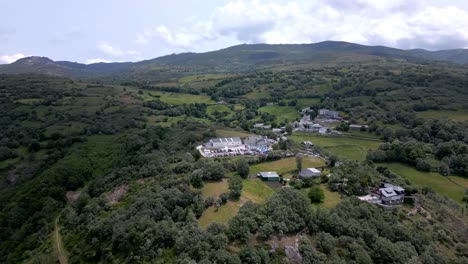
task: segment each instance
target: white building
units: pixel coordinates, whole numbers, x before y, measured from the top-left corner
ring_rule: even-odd
[[[234,147],[242,145],[242,140],[238,137],[234,137],[232,138],[216,138],[212,139],[208,142],[207,146],[215,148],[232,147]]]
[[[301,170],[299,175],[303,178],[312,177],[320,177],[321,175],[321,171],[315,168],[305,168]]]

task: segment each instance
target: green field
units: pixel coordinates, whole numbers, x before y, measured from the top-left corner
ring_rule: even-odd
[[[145,95],[143,95],[143,99],[147,101],[150,100],[160,99],[160,100],[169,104],[175,105],[179,105],[195,103],[202,103],[211,104],[215,103],[209,96],[178,93],[163,92],[157,91],[153,91],[145,93]]]
[[[291,173],[297,171],[295,157],[291,157],[289,158],[283,159],[271,162],[267,162],[253,165],[250,168],[250,173],[255,174],[259,172],[268,171],[275,171],[281,174]],[[319,158],[305,156],[303,159],[303,168],[312,167],[320,167],[325,165],[325,161]]]
[[[219,195],[225,192],[228,192],[228,185],[226,180],[222,180],[224,181],[216,182],[206,182],[203,187],[201,191],[202,191],[202,194],[205,199],[209,197],[213,197],[215,198],[219,197]]]
[[[450,179],[461,186],[463,186],[463,187],[468,189],[468,178],[464,177],[456,176],[449,176],[448,178]]]
[[[273,189],[272,189],[259,179],[245,179],[247,180],[243,180],[243,184],[242,197],[247,199],[253,202],[261,204],[265,202],[272,196],[274,192]]]
[[[232,217],[236,215],[242,205],[247,201],[251,201],[255,203],[263,203],[274,194],[274,190],[258,179],[247,179],[243,181],[243,188],[241,198],[237,201],[230,201],[224,205],[220,206],[217,211],[214,206],[207,208],[199,219],[199,224],[202,228],[206,228],[211,222],[216,222],[226,224]],[[219,182],[207,182],[202,189],[202,194],[204,198],[211,197],[217,198],[222,192],[228,192],[228,184],[227,180]]]
[[[241,206],[241,201],[228,201],[225,205],[221,206],[217,209],[213,206],[210,207],[205,210],[202,215],[198,220],[200,227],[204,229],[212,222],[217,222],[223,224],[227,224],[229,220],[237,214]]]
[[[317,134],[311,133],[297,132],[290,136],[289,135],[289,139],[293,140],[297,145],[304,141],[310,141],[319,147],[324,149],[337,156],[341,158],[353,160],[365,160],[367,153],[369,149],[377,149],[382,142],[375,140],[360,138],[354,138],[346,136],[337,136],[333,137],[329,136],[322,136]]]
[[[341,201],[341,197],[339,193],[337,192],[333,192],[328,189],[326,184],[321,184],[320,187],[323,191],[325,197],[323,203],[319,204],[312,204],[313,209],[314,208],[321,207],[329,209],[336,207],[337,204]],[[310,189],[311,188],[304,188],[306,189],[301,189],[307,194]]]
[[[271,93],[267,90],[255,90],[245,95],[246,98],[249,99],[267,99],[271,97],[270,94]]]
[[[298,118],[300,118],[300,114],[296,111],[294,107],[290,106],[284,106],[272,105],[270,106],[265,106],[258,109],[259,112],[263,112],[271,114],[275,116],[276,116],[276,120],[279,122],[283,122],[286,119],[290,121],[292,121]]]
[[[422,172],[415,169],[407,165],[402,164],[398,163],[385,163],[385,166],[389,168],[389,170],[409,180],[413,184],[423,186],[431,187],[432,189],[440,194],[445,195],[459,202],[461,202],[463,196],[464,190],[462,187],[452,182],[448,178],[437,173],[431,172]]]
[[[464,110],[455,111],[439,110],[432,110],[430,111],[418,112],[416,116],[429,119],[449,119],[455,121],[467,121],[468,119],[468,111]]]

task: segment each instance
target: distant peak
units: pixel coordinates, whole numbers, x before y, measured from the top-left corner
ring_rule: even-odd
[[[13,63],[16,64],[22,64],[29,65],[46,64],[50,64],[54,63],[54,61],[46,57],[35,56],[31,56],[29,57],[22,58]]]

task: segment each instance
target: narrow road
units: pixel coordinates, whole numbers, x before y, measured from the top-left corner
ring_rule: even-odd
[[[55,244],[57,251],[58,261],[59,259],[60,264],[68,264],[68,259],[65,254],[65,248],[64,250],[62,239],[60,233],[59,221],[59,217],[58,216],[55,220],[54,236]]]

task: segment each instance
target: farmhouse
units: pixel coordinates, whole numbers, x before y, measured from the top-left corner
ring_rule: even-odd
[[[398,186],[388,183],[382,183],[378,190],[373,191],[367,195],[358,197],[361,201],[364,201],[372,204],[376,204],[382,206],[390,206],[402,204],[404,200],[405,191],[402,187]]]
[[[392,205],[404,203],[403,202],[405,194],[405,190],[402,187],[398,186],[388,183],[383,183],[379,189],[380,197],[381,201],[382,199],[382,204],[388,205]]]
[[[233,147],[239,146],[242,145],[242,142],[240,138],[238,137],[235,137],[231,138],[215,138],[210,140],[207,144],[209,146],[214,148]]]
[[[321,171],[315,168],[305,168],[301,170],[299,175],[303,178],[312,177],[320,177],[321,175]]]
[[[279,176],[277,172],[271,171],[269,172],[261,172],[256,175],[262,179],[260,180],[267,181],[279,181],[280,176]]]
[[[339,113],[337,111],[333,111],[328,109],[320,109],[319,111],[319,115],[323,118],[334,119],[338,119],[339,117]]]

